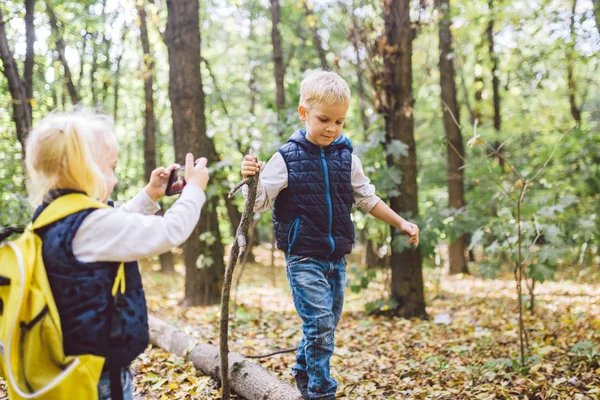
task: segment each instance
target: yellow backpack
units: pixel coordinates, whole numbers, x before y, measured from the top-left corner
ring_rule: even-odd
[[[29,224],[21,236],[14,240],[0,246],[0,375],[6,380],[10,399],[98,399],[98,385],[105,359],[95,355],[65,356],[63,349],[63,338],[60,318],[47,277],[42,255],[42,241],[34,231],[84,209],[109,207],[82,194],[69,194],[52,201],[33,223]],[[124,264],[120,264],[112,292],[113,296],[125,292]]]

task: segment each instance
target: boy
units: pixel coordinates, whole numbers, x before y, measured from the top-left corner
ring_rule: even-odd
[[[350,101],[350,91],[346,82],[337,73],[321,71],[311,74],[302,81],[298,113],[306,128],[295,132],[270,160],[261,174],[254,211],[259,212],[273,208],[273,218],[277,247],[285,252],[288,277],[296,310],[303,321],[303,337],[297,351],[296,362],[292,371],[304,399],[334,400],[338,384],[330,375],[330,361],[334,348],[334,332],[342,312],[345,284],[346,255],[350,253],[354,242],[354,227],[350,214],[354,203],[377,218],[400,229],[410,237],[408,242],[417,246],[419,241],[419,228],[399,216],[375,195],[375,189],[363,172],[359,158],[352,154],[352,143],[341,133]],[[262,165],[247,155],[242,163],[242,176],[255,175]]]

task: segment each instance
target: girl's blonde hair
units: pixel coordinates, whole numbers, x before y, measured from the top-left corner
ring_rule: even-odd
[[[318,71],[310,74],[301,82],[300,95],[300,105],[308,108],[312,104],[324,104],[329,105],[340,104],[348,106],[350,103],[350,90],[346,81],[335,72],[327,71]]]
[[[31,133],[27,141],[26,150],[26,164],[28,179],[29,202],[35,207],[41,203],[45,195],[52,189],[71,189],[78,190],[99,201],[106,202],[109,196],[106,178],[98,162],[112,150],[118,148],[112,121],[108,116],[90,111],[79,107],[71,113],[52,113],[43,119]]]

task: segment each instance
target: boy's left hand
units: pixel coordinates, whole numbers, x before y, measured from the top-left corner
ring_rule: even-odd
[[[417,225],[413,223],[404,220],[400,228],[403,232],[409,236],[408,244],[414,244],[414,247],[417,247],[419,243],[419,229]]]
[[[159,199],[165,195],[166,188],[171,171],[176,168],[180,168],[180,164],[172,164],[167,167],[159,167],[152,171],[149,182],[144,189],[147,194],[153,202],[157,202]]]

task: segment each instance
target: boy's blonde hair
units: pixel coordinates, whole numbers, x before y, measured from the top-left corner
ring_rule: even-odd
[[[34,207],[42,203],[44,197],[51,189],[71,189],[78,190],[99,201],[106,202],[109,196],[106,178],[99,164],[99,160],[107,156],[111,149],[118,149],[112,121],[108,116],[80,108],[70,113],[52,113],[43,119],[31,133],[27,141],[26,150],[26,164],[28,180],[29,201]]]
[[[331,105],[335,104],[350,105],[350,90],[346,81],[335,72],[327,71],[319,71],[310,74],[301,82],[300,95],[300,105],[307,108],[312,105],[317,104],[322,104]]]

